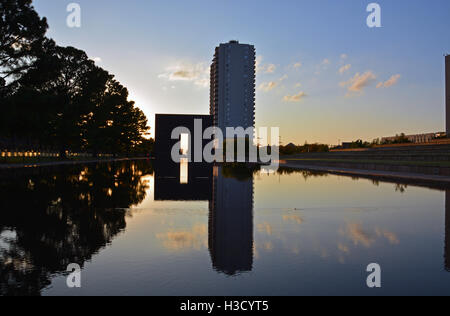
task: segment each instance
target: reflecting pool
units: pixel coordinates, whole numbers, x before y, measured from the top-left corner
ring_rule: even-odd
[[[0,295],[233,295],[379,295],[450,294],[450,187],[405,183],[385,182],[367,178],[355,178],[324,173],[281,168],[276,172],[238,167],[188,164],[176,165],[140,160],[140,161],[8,170],[0,171]],[[365,283],[369,273],[365,270],[370,263],[380,264],[382,271],[382,289],[369,289]],[[67,288],[67,265],[75,263],[81,266],[81,288]]]

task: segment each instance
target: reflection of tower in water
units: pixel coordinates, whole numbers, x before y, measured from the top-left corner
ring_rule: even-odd
[[[215,166],[214,170],[212,199],[209,208],[209,249],[214,269],[229,275],[235,275],[241,272],[247,272],[252,270],[253,262],[253,177],[242,179],[231,177],[227,177],[222,174],[222,167]]]
[[[446,190],[445,197],[446,201],[445,202],[445,251],[444,255],[445,259],[445,268],[449,273],[450,271],[450,190]]]

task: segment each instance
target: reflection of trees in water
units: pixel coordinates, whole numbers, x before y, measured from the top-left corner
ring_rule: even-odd
[[[153,172],[148,163],[142,161],[79,166],[59,167],[50,171],[42,169],[37,174],[10,179],[0,180],[0,231],[2,238],[0,242],[0,295],[39,295],[41,290],[50,284],[51,274],[64,273],[69,263],[76,263],[81,266],[101,249],[111,242],[116,235],[126,228],[126,208],[141,203],[145,197],[148,184],[141,177]]]
[[[305,180],[308,180],[309,178],[326,177],[331,174],[328,172],[320,171],[304,170],[286,167],[280,167],[277,172],[278,174],[282,175],[301,174]],[[367,179],[371,181],[374,186],[380,186],[380,180],[376,179],[370,178],[370,176],[364,177],[352,175],[347,175],[347,177],[354,181],[359,181],[362,179]],[[394,182],[394,187],[396,192],[403,193],[407,192],[408,184],[400,183],[396,183],[392,180],[384,179],[383,182]]]
[[[285,167],[279,167],[277,173],[281,175],[301,174],[305,180],[309,179],[310,178],[322,177],[326,177],[330,174],[329,173],[320,171],[302,170]]]
[[[250,165],[238,163],[227,163],[222,165],[221,169],[222,169],[221,173],[224,177],[229,178],[233,178],[242,181],[252,179],[254,174],[260,171],[260,166],[258,165]]]
[[[404,184],[395,184],[395,191],[398,192],[402,193],[406,192],[406,191],[408,187],[408,185]]]

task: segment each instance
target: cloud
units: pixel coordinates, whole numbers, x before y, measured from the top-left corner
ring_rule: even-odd
[[[96,63],[101,63],[102,61],[103,60],[99,57],[93,57],[92,60]]]
[[[274,89],[280,85],[280,83],[281,83],[289,77],[286,75],[285,75],[276,81],[265,82],[260,85],[259,85],[258,89],[263,91],[268,92]]]
[[[297,63],[294,63],[292,67],[295,69],[298,69],[302,67],[304,65],[300,62],[295,62]]]
[[[195,78],[195,75],[189,71],[183,70],[180,70],[176,71],[169,75],[172,80],[190,80],[191,78]]]
[[[255,60],[256,68],[256,72],[260,72],[263,59],[263,57],[259,55],[260,56],[256,56],[256,62]]]
[[[210,81],[210,79],[208,78],[202,78],[204,79],[199,79],[194,82],[197,86],[203,87],[205,88],[209,87]]]
[[[343,66],[339,69],[339,73],[341,74],[343,74],[347,71],[350,70],[351,66],[351,64],[348,64]]]
[[[400,73],[392,76],[386,81],[384,82],[379,82],[376,87],[379,88],[386,88],[391,87],[398,83],[398,81],[401,77]]]
[[[195,64],[183,62],[179,62],[179,63],[173,66],[166,68],[166,72],[159,75],[158,77],[170,81],[183,81],[192,82],[196,85],[204,88],[208,87],[210,81],[209,77],[210,69],[207,63],[199,63]]]
[[[272,73],[275,72],[276,68],[277,67],[273,64],[269,64],[268,66],[267,64],[266,71],[264,72],[268,73]]]
[[[302,87],[302,84],[301,83],[297,83],[296,82],[295,87],[298,88]]]
[[[270,81],[272,82],[263,83],[257,88],[260,90],[264,90],[262,91],[268,92],[272,90],[277,87],[279,83],[274,81]]]
[[[305,92],[299,92],[298,94],[294,95],[288,95],[283,98],[283,101],[288,102],[300,102],[303,98],[307,96]]]
[[[261,64],[256,66],[256,72],[259,73],[265,73],[267,74],[274,73],[276,69],[276,65],[272,64],[261,65]]]
[[[362,92],[363,89],[371,84],[376,78],[372,71],[368,71],[363,74],[357,73],[356,73],[354,77],[345,82],[341,82],[340,85],[342,87],[347,87],[348,91],[348,95],[352,93],[358,93]]]
[[[327,70],[329,65],[331,64],[331,61],[329,59],[325,58],[326,59],[323,59],[321,63],[316,66],[316,71],[313,73],[318,76],[322,73],[320,72]]]
[[[273,64],[263,64],[263,57],[261,56],[257,56],[256,59],[256,72],[259,73],[266,73],[268,74],[273,73],[275,72],[277,67]]]

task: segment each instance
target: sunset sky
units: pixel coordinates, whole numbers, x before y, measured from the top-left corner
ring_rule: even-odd
[[[402,132],[409,134],[444,131],[444,53],[450,53],[450,0],[421,1],[415,0],[379,0],[382,10],[382,28],[368,28],[366,6],[373,1],[350,0],[291,0],[270,1],[262,0],[157,0],[94,0],[65,1],[61,0],[35,0],[34,5],[41,16],[47,16],[50,27],[48,36],[56,40],[59,45],[76,47],[84,50],[102,67],[114,74],[118,80],[130,90],[131,97],[148,116],[153,131],[154,113],[192,113],[201,114],[209,112],[209,69],[215,46],[233,39],[255,45],[258,58],[256,117],[256,126],[279,126],[283,143],[323,142],[331,144],[359,139],[369,140]],[[72,2],[80,3],[82,10],[82,28],[69,28],[66,24],[66,6]]]

